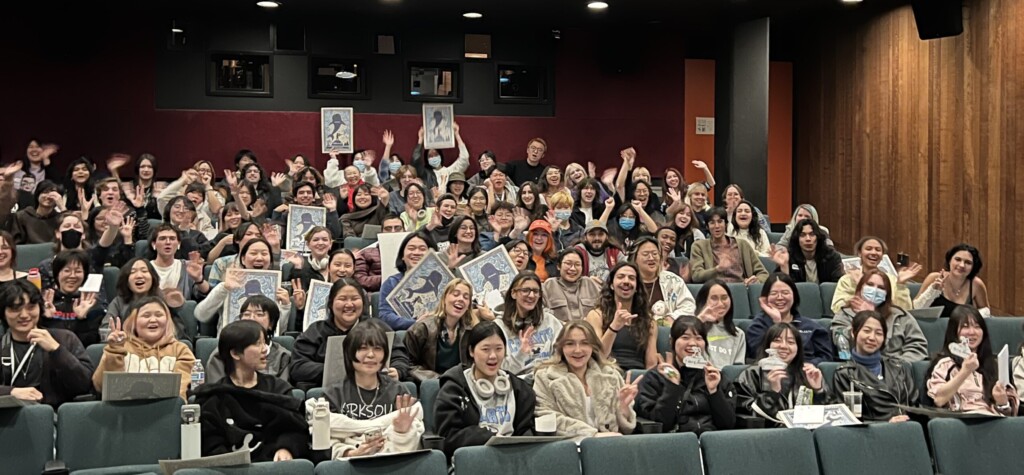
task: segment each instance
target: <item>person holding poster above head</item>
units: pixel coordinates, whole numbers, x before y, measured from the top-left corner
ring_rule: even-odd
[[[416,169],[418,176],[423,179],[423,183],[427,189],[437,188],[441,190],[446,189],[448,177],[455,173],[464,173],[469,165],[469,152],[460,134],[460,128],[457,122],[452,122],[451,126],[454,134],[456,144],[459,150],[459,154],[455,162],[448,166],[443,166],[444,158],[440,150],[436,148],[425,147],[425,132],[423,126],[418,131],[418,142],[413,151],[411,163]],[[424,152],[426,148],[426,159],[424,162]]]
[[[976,412],[1000,416],[1012,416],[1017,414],[1019,402],[1016,389],[1007,382],[1000,382],[998,364],[991,343],[989,332],[985,320],[976,308],[961,304],[952,311],[941,350],[934,356],[928,374],[927,388],[928,396],[933,399],[935,406],[958,412]]]

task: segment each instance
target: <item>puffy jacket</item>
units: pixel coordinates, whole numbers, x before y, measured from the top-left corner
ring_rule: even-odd
[[[662,424],[662,432],[692,432],[698,435],[707,431],[732,429],[735,425],[736,415],[735,391],[732,385],[723,380],[714,394],[709,394],[704,378],[704,370],[681,368],[681,384],[674,384],[657,371],[649,371],[644,376],[637,399],[636,409],[639,416]],[[692,383],[692,391],[683,401],[687,386]]]
[[[909,362],[921,361],[928,358],[928,351],[927,340],[916,319],[907,312],[898,307],[891,307],[890,315],[886,318],[887,332],[886,344],[883,355],[890,358],[896,358]],[[848,306],[839,313],[832,320],[831,329],[833,340],[840,331],[851,341],[850,335],[852,320],[855,314]]]

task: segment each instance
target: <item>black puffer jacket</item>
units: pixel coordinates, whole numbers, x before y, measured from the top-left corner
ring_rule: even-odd
[[[721,381],[715,394],[709,394],[703,370],[681,368],[681,384],[674,384],[657,371],[649,371],[644,375],[637,400],[637,416],[662,423],[662,432],[692,432],[698,435],[707,431],[732,429],[735,425],[736,415],[735,393],[731,383]],[[692,383],[692,388],[689,395],[685,394],[687,389]]]
[[[852,361],[847,362],[837,369],[834,376],[832,389],[834,394],[840,395],[845,391],[857,390],[862,393],[862,421],[887,421],[894,416],[904,413],[896,405],[914,406],[918,398],[918,390],[913,378],[911,364],[898,359],[882,358],[883,371],[883,379],[879,380],[870,370]]]

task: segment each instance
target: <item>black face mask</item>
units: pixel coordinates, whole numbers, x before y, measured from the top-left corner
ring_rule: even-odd
[[[447,218],[442,216],[441,219],[442,226],[448,227],[454,220],[454,216],[451,218]]]
[[[61,231],[61,243],[62,249],[76,249],[81,245],[82,239],[82,232],[72,229]]]

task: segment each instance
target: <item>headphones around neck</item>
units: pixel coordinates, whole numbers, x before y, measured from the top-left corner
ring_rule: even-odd
[[[477,395],[484,401],[492,399],[495,395],[504,396],[511,392],[511,385],[509,376],[500,372],[493,383],[490,380],[481,378],[479,379],[471,378],[470,384],[472,384]]]

